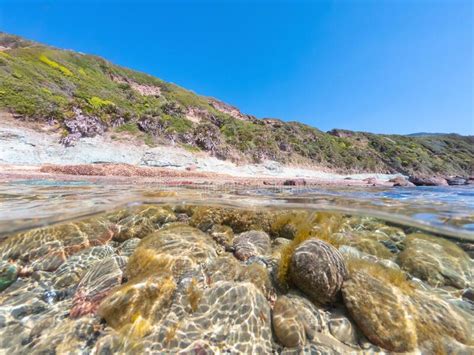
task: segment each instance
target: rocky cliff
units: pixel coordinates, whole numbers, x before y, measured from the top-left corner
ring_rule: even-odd
[[[192,152],[203,151],[222,160],[251,163],[270,160],[286,164],[313,166],[343,172],[369,172],[429,175],[471,175],[474,164],[474,137],[451,134],[414,136],[382,135],[342,130],[334,130],[326,133],[298,122],[286,122],[276,119],[260,119],[243,113],[237,108],[212,98],[202,96],[149,75],[115,65],[99,57],[56,48],[32,42],[16,36],[0,33],[0,109],[10,112],[19,120],[37,125],[48,125],[50,131],[61,134],[60,142],[66,147],[75,146],[84,137],[90,138],[106,134],[113,139],[121,140],[125,135],[132,146],[138,141],[152,147],[162,145],[178,146]]]

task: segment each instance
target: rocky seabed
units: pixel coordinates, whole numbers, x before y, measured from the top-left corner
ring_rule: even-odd
[[[464,250],[467,244],[460,244],[421,232],[387,224],[369,217],[355,217],[298,210],[243,210],[223,207],[142,205],[97,216],[11,235],[0,241],[0,353],[26,354],[196,353],[299,354],[392,353],[449,353],[470,354],[474,352],[472,327],[474,318],[473,261]]]

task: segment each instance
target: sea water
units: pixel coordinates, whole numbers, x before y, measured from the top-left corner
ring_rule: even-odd
[[[472,353],[473,316],[474,194],[473,187],[393,188],[264,188],[228,186],[203,186],[195,188],[96,183],[84,181],[29,181],[3,184],[0,190],[0,352],[27,353],[71,353],[98,354],[121,353],[305,353],[409,352]]]

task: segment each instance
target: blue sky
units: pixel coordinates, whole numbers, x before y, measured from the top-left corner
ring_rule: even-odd
[[[414,0],[348,1],[190,1],[178,0],[165,2],[157,1],[12,1],[0,0],[0,30],[20,35],[56,46],[102,56],[118,64],[149,73],[202,94],[219,98],[259,117],[273,117],[304,122],[322,129],[341,128],[381,133],[448,132],[474,134],[473,95],[473,2],[453,0],[439,1]]]

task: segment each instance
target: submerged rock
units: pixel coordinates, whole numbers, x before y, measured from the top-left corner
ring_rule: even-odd
[[[416,289],[405,280],[403,273],[375,264],[359,260],[349,262],[350,275],[342,287],[344,302],[350,314],[366,337],[373,343],[390,351],[402,352],[413,351],[420,348],[433,350],[449,346],[453,342],[452,338],[461,343],[468,344],[471,337],[469,325],[463,317],[447,302],[432,294]]]
[[[229,226],[219,225],[215,225],[210,229],[209,233],[213,239],[227,251],[228,251],[232,250],[233,246],[234,236],[233,230]]]
[[[279,296],[274,306],[272,317],[272,322],[275,335],[281,345],[288,347],[294,347],[303,346],[306,342],[306,333],[304,321],[292,301],[287,296]]]
[[[241,273],[242,269],[244,266],[240,264],[236,258],[231,255],[224,255],[214,259],[209,263],[204,266],[204,270],[207,279],[210,284],[220,281],[235,281]]]
[[[132,214],[125,217],[117,222],[119,232],[117,234],[114,239],[118,241],[125,241],[132,238],[142,238],[155,231],[165,223],[173,222],[177,220],[177,218],[173,211],[169,208],[157,206],[141,206]]]
[[[160,230],[150,235],[142,240],[130,258],[127,268],[127,275],[128,279],[139,278],[149,275],[171,274],[178,278],[187,271],[192,270],[195,266],[208,262],[212,259],[217,257],[214,242],[211,237],[195,228],[180,224],[176,224]]]
[[[453,286],[457,288],[463,288],[471,284],[474,275],[472,259],[459,247],[455,244],[443,238],[435,237],[420,233],[416,233],[408,236],[406,240],[406,246],[404,251],[398,255],[397,261],[402,268],[414,276],[426,281],[431,285],[436,286]]]
[[[253,263],[249,265],[242,267],[238,276],[237,280],[243,282],[245,281],[253,283],[262,293],[269,301],[273,301],[276,298],[274,289],[273,288],[269,271],[265,267],[258,263]]]
[[[208,207],[199,206],[192,209],[192,216],[189,224],[207,232],[213,225],[225,225],[231,227],[234,233],[240,233],[251,230],[258,230],[269,231],[275,215],[276,214],[268,211],[247,210],[232,208]]]
[[[158,352],[175,353],[179,352],[232,353],[265,354],[272,352],[272,337],[270,308],[265,298],[261,293],[252,283],[242,282],[237,283],[229,282],[219,282],[204,291],[195,311],[177,319],[170,315],[170,321],[159,325],[157,330],[143,341],[144,347],[152,352]]]
[[[54,273],[54,279],[53,277],[54,287],[57,289],[66,287],[76,285],[87,270],[89,268],[97,261],[109,256],[113,255],[114,251],[112,247],[108,246],[99,246],[84,250],[68,258]]]
[[[125,256],[127,257],[131,256],[136,249],[141,240],[142,239],[136,238],[132,238],[127,240],[121,244],[117,251],[119,255]]]
[[[12,263],[0,260],[0,292],[2,291],[15,282],[18,276],[18,266]]]
[[[128,262],[126,274],[129,281],[118,288],[103,300],[98,310],[99,315],[105,319],[110,326],[128,337],[139,339],[151,333],[153,326],[161,321],[168,311],[179,283],[195,270],[211,262],[217,258],[213,240],[207,235],[195,228],[180,224],[174,224],[153,233],[141,240]]]
[[[46,327],[36,329],[33,336],[30,335],[31,344],[29,349],[25,349],[24,353],[45,354],[55,353],[56,354],[69,354],[78,353],[80,349],[85,349],[99,337],[101,327],[98,318],[84,317],[76,320],[70,319],[65,319],[58,322],[53,321]]]
[[[24,233],[13,235],[0,242],[0,254],[3,260],[13,259],[17,260],[23,264],[28,264],[34,270],[54,271],[70,256],[80,251],[94,246],[103,245],[110,241],[114,235],[116,230],[113,225],[109,221],[102,218],[92,218],[72,223],[68,223],[44,228],[34,229]]]
[[[127,257],[119,256],[112,256],[95,263],[87,272],[81,280],[74,295],[73,304],[71,309],[70,316],[74,318],[91,313],[95,313],[101,301],[111,292],[113,288],[121,284],[124,272],[127,262]]]
[[[239,234],[235,237],[233,245],[234,249],[234,253],[237,258],[244,261],[248,259],[253,256],[259,256],[266,255],[270,254],[271,250],[271,243],[270,238],[266,232],[260,231],[250,231]]]
[[[393,258],[394,255],[388,247],[384,244],[390,241],[387,237],[383,238],[375,233],[367,232],[361,233],[351,233],[351,240],[347,243],[351,246],[354,247],[360,251],[377,257],[377,258],[388,259]],[[381,239],[382,241],[377,240]]]
[[[357,333],[356,327],[352,320],[343,314],[332,314],[332,316],[328,323],[328,327],[330,332],[336,339],[345,344],[352,346],[358,346],[359,336]]]
[[[171,276],[161,277],[157,276],[147,278],[137,282],[125,284],[112,293],[103,300],[98,309],[98,314],[105,319],[108,325],[125,335],[134,338],[140,338],[150,333],[152,325],[162,320],[166,315],[168,308],[171,304],[173,295],[176,288],[176,284]]]
[[[338,293],[347,274],[345,263],[342,256],[338,250],[329,244],[319,240],[312,239],[304,242],[296,248],[291,259],[290,270],[290,280],[313,301],[320,304],[326,304],[334,302]]]

